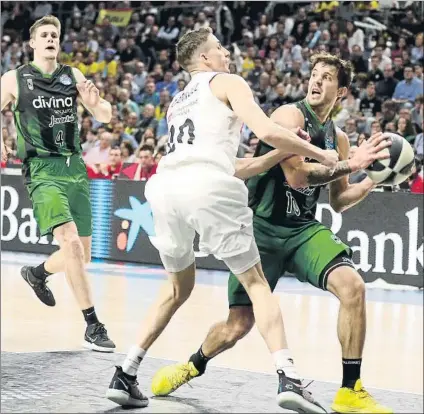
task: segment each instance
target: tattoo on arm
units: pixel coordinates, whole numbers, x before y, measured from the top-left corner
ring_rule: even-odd
[[[336,169],[332,175],[331,170],[327,167],[323,166],[319,164],[313,164],[316,165],[318,166],[311,171],[310,171],[307,178],[308,185],[312,186],[316,186],[323,185],[336,180],[343,176],[350,174],[352,171],[346,159],[337,163]]]

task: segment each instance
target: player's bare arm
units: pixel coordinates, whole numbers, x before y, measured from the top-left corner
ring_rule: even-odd
[[[80,70],[76,68],[73,68],[73,73],[77,82],[77,88],[79,92],[79,97],[84,106],[94,117],[97,121],[105,123],[109,123],[111,119],[112,115],[112,111],[111,104],[107,101],[100,97],[98,89],[95,86],[91,81],[87,80]]]
[[[375,186],[372,180],[367,176],[362,182],[354,184],[349,184],[348,176],[343,177],[330,183],[330,189],[329,194],[331,207],[336,211],[340,213],[357,204],[364,199]],[[339,142],[339,151],[342,162],[347,162],[350,146],[349,141],[345,133],[341,132],[338,136]],[[384,135],[382,134],[376,134],[369,139],[375,139],[376,135]],[[358,169],[367,168],[362,166]]]
[[[310,186],[320,186],[337,180],[342,177],[346,177],[351,173],[365,168],[377,159],[382,159],[387,156],[378,153],[384,148],[391,144],[386,141],[383,134],[376,134],[369,140],[368,145],[362,148],[360,153],[355,155],[352,159],[348,160],[347,157],[337,162],[334,170],[319,164],[305,162],[303,157],[295,156],[283,161],[281,165],[290,186],[294,188],[302,188]],[[300,110],[294,106],[288,105],[278,109],[273,113],[271,117],[275,122],[288,128],[293,128],[303,126],[304,122],[304,117]],[[340,153],[340,146],[347,145],[347,151],[349,151],[349,143],[346,135],[340,129],[337,132],[339,155]]]
[[[3,111],[6,106],[10,103],[14,101],[16,97],[17,82],[16,77],[16,70],[11,70],[4,74],[1,79],[1,110]]]
[[[16,81],[16,70],[11,70],[3,75],[1,79],[1,110],[3,111],[4,109],[9,103],[14,101],[16,97],[17,82]],[[3,162],[7,162],[8,155],[12,150],[5,145],[3,140],[1,140],[1,159]]]
[[[265,115],[261,108],[256,103],[250,88],[244,79],[236,75],[226,74],[220,74],[211,81],[211,88],[213,92],[218,98],[231,107],[234,112],[255,134],[260,139],[275,148],[283,151],[288,154],[294,153],[314,159],[333,169],[338,159],[337,154],[333,151],[325,151],[308,143],[307,141],[301,139],[294,133],[289,130],[278,125]]]
[[[245,180],[252,177],[262,173],[268,170],[280,162],[284,158],[286,154],[279,150],[273,150],[268,153],[263,155],[259,157],[247,158],[236,158],[236,162],[235,167],[236,171],[234,175],[240,179]]]

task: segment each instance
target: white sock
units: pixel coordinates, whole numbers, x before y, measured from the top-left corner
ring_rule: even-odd
[[[124,362],[122,366],[123,372],[129,375],[133,376],[137,375],[137,372],[141,362],[144,357],[146,353],[147,352],[143,349],[137,346],[133,346],[129,351]]]
[[[290,354],[290,351],[287,349],[283,349],[273,353],[272,355],[276,369],[277,371],[282,370],[286,376],[292,379],[300,379],[299,375],[297,372]]]

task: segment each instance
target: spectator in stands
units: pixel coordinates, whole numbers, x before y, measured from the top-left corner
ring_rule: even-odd
[[[382,99],[391,99],[398,83],[398,80],[394,78],[394,69],[392,65],[388,65],[384,67],[383,75],[383,79],[379,80],[376,85],[376,94]]]
[[[142,62],[137,62],[135,65],[135,72],[133,80],[138,87],[141,92],[144,89],[147,76],[147,72],[146,72],[144,63]]]
[[[422,159],[416,159],[415,164],[408,182],[411,193],[420,194],[424,194],[424,185],[423,168]]]
[[[2,117],[2,128],[6,128],[8,133],[8,136],[14,137],[16,138],[17,137],[16,126],[15,128],[14,117],[13,112],[10,110],[6,110],[5,112],[4,110],[4,115]]]
[[[391,65],[392,64],[392,60],[387,55],[383,54],[384,51],[382,45],[377,45],[374,49],[370,61],[371,67],[373,66],[372,62],[372,58],[376,55],[378,63],[378,68],[382,71],[383,71],[385,66],[387,65]]]
[[[90,165],[87,165],[87,174],[90,179],[116,179],[119,175],[122,166],[121,151],[120,146],[114,146],[109,149],[109,153],[108,162],[106,163]]]
[[[355,74],[360,73],[367,73],[368,71],[368,65],[363,56],[363,48],[357,44],[354,44],[351,49],[351,61],[354,68],[354,72]]]
[[[406,139],[410,142],[414,140],[415,138],[415,134],[411,121],[406,119],[407,118],[400,116],[402,117],[399,117],[396,123],[396,133],[400,135]]]
[[[382,132],[382,128],[380,122],[376,120],[372,122],[371,125],[370,129],[371,131],[369,135],[371,135],[371,136],[379,132]]]
[[[394,100],[399,103],[413,103],[416,97],[423,92],[423,82],[420,80],[414,77],[413,67],[410,65],[405,65],[404,70],[404,79],[397,84],[393,97]]]
[[[355,119],[354,118],[350,118],[346,121],[345,126],[345,132],[349,140],[351,146],[356,145],[359,135],[357,131],[357,124]]]
[[[155,81],[149,80],[151,81],[146,81],[145,87],[144,89],[144,93],[142,93],[138,102],[143,108],[145,105],[150,104],[154,107],[159,104],[159,95],[156,91]]]
[[[103,78],[116,77],[117,73],[118,65],[117,61],[114,58],[116,51],[110,48],[105,50],[104,56],[104,60],[100,61],[98,67],[99,71],[101,71],[102,75]],[[116,26],[111,26],[114,27]]]
[[[89,165],[93,165],[98,164],[107,163],[109,158],[109,153],[113,140],[113,135],[109,132],[103,132],[100,136],[99,140],[95,142],[97,143],[92,148],[88,150],[86,154],[83,157],[85,163]]]
[[[137,157],[137,162],[134,163],[126,167],[122,170],[122,174],[126,177],[132,180],[138,181],[142,180],[143,181],[150,179],[150,177],[156,173],[157,165],[153,155],[155,150],[150,146],[144,145],[140,147]]]
[[[380,68],[380,61],[379,56],[375,55],[371,57],[371,64],[370,69],[368,73],[368,77],[369,81],[376,82],[377,82],[383,79],[383,72]]]
[[[161,26],[160,31],[159,29],[158,37],[164,39],[168,40],[170,43],[177,40],[178,38],[179,33],[179,29],[176,25],[176,21],[174,16],[170,16],[168,19],[167,23],[165,26]]]
[[[156,91],[160,93],[163,89],[167,89],[169,93],[171,95],[176,91],[177,87],[177,82],[173,81],[173,74],[172,70],[167,70],[164,75],[163,81],[157,83],[156,86]]]
[[[127,133],[125,131],[124,123],[120,121],[119,121],[114,124],[112,132],[114,143],[114,145],[120,145],[120,143],[124,140],[129,141],[135,150],[137,148],[138,144],[134,136]]]
[[[424,95],[422,94],[421,94],[416,97],[415,101],[415,105],[413,109],[411,110],[410,115],[410,119],[414,127],[417,132],[422,132],[423,113]]]
[[[162,3],[126,3],[133,11],[130,24],[125,27],[117,27],[107,18],[99,25],[94,24],[99,11],[106,4],[93,2],[85,4],[69,1],[62,11],[63,23],[62,62],[78,67],[87,77],[91,77],[102,97],[113,104],[113,120],[105,126],[93,120],[90,114],[79,104],[78,111],[84,157],[92,155],[102,147],[101,138],[106,129],[114,133],[117,143],[121,145],[125,160],[131,160],[136,146],[147,143],[155,147],[153,157],[159,159],[168,131],[165,114],[171,98],[184,89],[190,79],[188,73],[180,67],[175,57],[175,44],[183,33],[195,27],[209,26],[231,53],[230,72],[244,76],[251,85],[264,111],[269,115],[274,108],[304,98],[310,74],[310,55],[321,49],[353,61],[355,77],[352,89],[335,109],[332,116],[336,125],[347,129],[352,145],[356,135],[363,131],[370,133],[373,120],[380,121],[372,125],[374,130],[398,131],[410,138],[408,126],[410,121],[418,134],[413,145],[422,138],[422,98],[415,96],[422,93],[423,52],[422,16],[407,9],[398,9],[396,14],[383,14],[378,8],[378,2],[374,2],[372,7],[355,3],[321,2],[318,8],[313,4],[265,4],[250,2],[227,2],[210,7],[196,6],[190,12],[176,2],[162,7]],[[5,35],[1,44],[2,71],[28,62],[32,55],[28,42],[28,22],[34,19],[34,3],[19,3],[13,16],[6,7],[2,20]],[[376,31],[354,24],[369,14],[371,9],[373,18],[387,26],[387,30]],[[12,113],[6,108],[1,119],[8,130],[8,138],[17,136]],[[239,152],[242,156],[245,149],[243,145],[250,132],[245,126],[242,131],[243,143]],[[369,81],[375,82],[375,92],[368,95]],[[130,140],[130,151],[123,145],[126,137]],[[111,2],[108,7],[121,7],[117,2]],[[57,5],[53,3],[49,5],[56,14]],[[413,65],[414,74],[408,72],[409,65]],[[410,8],[419,11],[414,3]],[[360,115],[359,104],[364,114]],[[356,120],[357,130],[353,130]]]
[[[139,108],[139,107],[135,102],[130,99],[130,92],[126,89],[121,89],[119,96],[118,109],[122,117],[122,112],[125,107],[129,112],[135,112],[138,117],[140,113]]]
[[[123,140],[120,147],[121,148],[121,152],[122,164],[127,163],[133,163],[135,160],[135,152],[133,147],[129,141],[125,140]]]
[[[84,155],[97,145],[97,131],[98,130],[92,129],[87,132],[85,142],[80,146],[82,146],[83,154]]]
[[[358,93],[357,89],[353,86],[349,86],[347,93],[346,98],[342,100],[341,105],[343,108],[347,110],[350,116],[350,117],[355,118],[357,117],[360,111],[360,104],[361,100],[358,97]]]
[[[143,112],[141,117],[141,121],[139,126],[140,128],[140,133],[143,134],[146,130],[147,128],[151,128],[155,133],[158,125],[157,119],[156,121],[155,116],[155,108],[152,104],[148,104],[144,106]]]
[[[423,67],[424,66],[420,63],[416,63],[414,66],[414,68],[415,78],[424,82]]]

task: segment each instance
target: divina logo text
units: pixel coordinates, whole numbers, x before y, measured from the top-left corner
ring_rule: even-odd
[[[33,99],[32,103],[34,108],[37,109],[48,109],[52,108],[55,109],[59,109],[68,108],[73,106],[73,99],[72,97],[62,98],[58,98],[52,97],[48,98],[48,99],[43,96],[38,96],[37,98]]]

